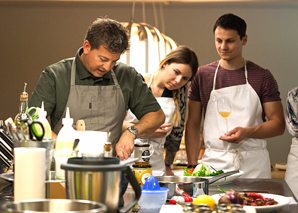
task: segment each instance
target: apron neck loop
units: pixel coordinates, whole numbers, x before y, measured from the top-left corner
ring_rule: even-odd
[[[220,59],[217,66],[214,76],[213,85],[213,89],[211,90],[215,90],[216,79],[218,70],[219,70],[221,59]],[[244,58],[243,59],[244,63],[245,75],[246,80],[246,84],[248,84],[247,71],[246,62]]]

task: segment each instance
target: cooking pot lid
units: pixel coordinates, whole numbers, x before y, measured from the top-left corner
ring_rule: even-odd
[[[100,171],[104,172],[111,171],[122,171],[126,170],[127,166],[125,165],[119,164],[120,160],[117,158],[112,158],[114,157],[108,158],[104,158],[100,160],[84,160],[83,158],[77,157],[73,157],[75,158],[69,158],[66,164],[61,164],[61,169],[73,171]]]
[[[105,157],[101,159],[97,160],[85,160],[81,157],[72,157],[74,158],[69,158],[67,162],[69,164],[86,165],[102,165],[115,164],[119,164],[120,160],[120,159],[113,157]]]

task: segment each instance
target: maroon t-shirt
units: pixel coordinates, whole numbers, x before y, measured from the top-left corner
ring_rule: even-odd
[[[256,92],[260,99],[261,103],[276,101],[281,100],[277,82],[269,70],[263,68],[250,61],[247,61],[247,68],[248,82]],[[188,97],[190,100],[197,101],[201,102],[202,104],[204,114],[205,114],[207,105],[213,86],[214,75],[219,61],[216,61],[207,65],[199,67],[199,68],[191,84]],[[245,78],[245,71],[244,67],[236,70],[227,70],[219,66],[219,69],[217,73],[215,89],[219,89],[221,88],[244,84],[246,83]],[[265,122],[265,115],[263,110],[263,119]]]

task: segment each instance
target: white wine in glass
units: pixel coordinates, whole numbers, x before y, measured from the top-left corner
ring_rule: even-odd
[[[226,121],[226,132],[228,132],[228,121],[227,119],[231,113],[231,105],[228,99],[224,97],[220,97],[217,101],[217,109],[219,113]]]

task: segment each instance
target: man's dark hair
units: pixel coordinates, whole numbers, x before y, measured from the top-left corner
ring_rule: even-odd
[[[218,26],[219,27],[226,29],[230,29],[235,30],[237,31],[239,35],[241,40],[246,34],[246,28],[247,26],[245,21],[241,18],[233,14],[229,13],[230,14],[225,14],[218,18],[213,28],[213,34]]]
[[[129,49],[129,38],[127,29],[120,23],[114,20],[107,18],[97,18],[88,29],[86,33],[85,40],[88,40],[91,46],[91,49],[99,49],[100,46],[103,45],[107,48],[108,51],[112,53],[117,53],[121,54],[125,52],[125,51]]]

